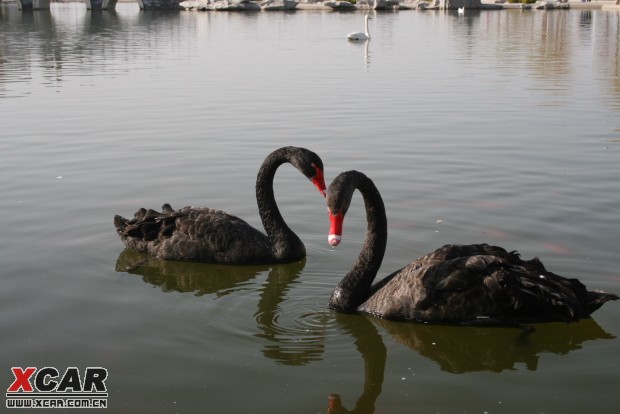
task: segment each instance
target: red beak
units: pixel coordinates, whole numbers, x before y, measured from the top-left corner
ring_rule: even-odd
[[[334,247],[340,243],[342,236],[342,229],[344,218],[344,214],[333,214],[329,210],[330,227],[328,239],[329,244]]]
[[[319,190],[324,197],[326,196],[326,186],[324,178],[324,174],[322,170],[318,167],[315,165],[313,165],[315,169],[315,175],[311,180],[311,181],[315,187]]]

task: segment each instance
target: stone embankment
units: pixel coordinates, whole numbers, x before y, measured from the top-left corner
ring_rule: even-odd
[[[532,4],[510,3],[506,0],[359,0],[354,4],[348,1],[334,0],[268,0],[261,2],[246,0],[188,0],[180,3],[185,9],[200,10],[230,11],[275,10],[335,10],[339,11],[352,10],[454,10],[463,8],[467,10],[494,9],[508,9],[512,8],[527,9],[565,9],[572,8],[587,9],[616,8],[620,11],[620,5],[615,5],[616,1],[546,0],[540,0]]]
[[[526,9],[599,9],[615,11],[620,11],[620,0],[604,0],[600,1],[576,0],[539,0],[533,4],[510,3],[506,0],[357,0],[356,4],[339,0],[265,0],[261,1],[253,0],[188,0],[180,2],[176,0],[82,0],[89,10],[94,9],[113,9],[117,2],[138,2],[141,9],[175,9],[225,11],[235,11],[308,10],[450,10],[463,9],[468,10],[509,9],[513,8]],[[49,9],[50,0],[0,0],[0,3],[19,3],[20,8],[39,9]],[[62,2],[71,0],[53,0]]]

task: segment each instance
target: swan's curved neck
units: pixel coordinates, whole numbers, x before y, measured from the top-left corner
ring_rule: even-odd
[[[365,20],[365,33],[368,38],[369,40],[370,38],[370,36],[368,24],[369,19],[367,15],[366,17]]]
[[[297,260],[305,257],[305,247],[299,238],[286,224],[280,212],[276,202],[273,187],[273,183],[276,171],[279,166],[290,161],[291,156],[289,148],[283,148],[274,152],[267,157],[261,166],[257,175],[256,188],[256,198],[262,223],[269,238],[272,242],[275,259],[285,259],[291,261]]]
[[[367,300],[370,295],[372,283],[377,274],[383,259],[387,242],[387,221],[384,204],[380,194],[373,182],[364,175],[355,176],[355,186],[363,196],[367,219],[367,229],[364,243],[361,251],[352,268],[339,284],[332,294],[329,308],[343,312],[355,312],[359,306]]]

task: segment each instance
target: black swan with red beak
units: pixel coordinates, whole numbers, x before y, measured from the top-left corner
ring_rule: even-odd
[[[327,192],[327,204],[331,223],[329,242],[333,247],[341,242],[343,221],[355,189],[363,195],[367,218],[367,230],[362,250],[352,268],[333,292],[329,305],[331,309],[342,312],[370,314],[384,319],[447,324],[517,326],[522,323],[550,322],[555,321],[573,322],[588,317],[606,302],[619,299],[617,295],[598,291],[588,291],[580,281],[563,277],[546,270],[540,259],[522,260],[517,252],[509,252],[502,248],[485,244],[463,245],[446,245],[420,258],[373,284],[384,255],[387,239],[387,219],[381,195],[372,181],[359,171],[349,171],[341,174],[332,181]]]
[[[117,215],[114,219],[116,231],[127,248],[166,260],[195,261],[217,264],[242,265],[255,264],[271,264],[293,262],[304,258],[306,254],[305,246],[299,238],[286,224],[276,204],[273,188],[273,181],[277,168],[284,163],[290,163],[302,173],[325,195],[324,167],[322,161],[318,155],[304,148],[292,147],[283,147],[269,154],[259,169],[256,184],[256,197],[260,215],[266,234],[252,227],[242,219],[219,210],[203,207],[185,207],[175,211],[169,204],[164,204],[161,212],[143,208],[136,212],[133,219],[127,219]]]

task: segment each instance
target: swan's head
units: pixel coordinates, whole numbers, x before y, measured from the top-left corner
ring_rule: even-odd
[[[308,178],[325,198],[326,192],[326,186],[324,176],[324,167],[321,158],[315,153],[304,148],[300,148],[290,147],[293,149],[293,153],[290,162]]]
[[[323,196],[326,197],[326,186],[324,178],[324,174],[323,167],[313,163],[311,165],[315,170],[315,174],[313,177],[309,177],[314,186],[318,189]]]
[[[326,197],[327,201],[327,207],[330,223],[330,228],[328,241],[331,246],[337,246],[340,242],[342,238],[343,221],[350,205],[354,190],[356,189],[356,178],[359,173],[355,171],[349,171],[340,174],[333,180],[328,189]]]

